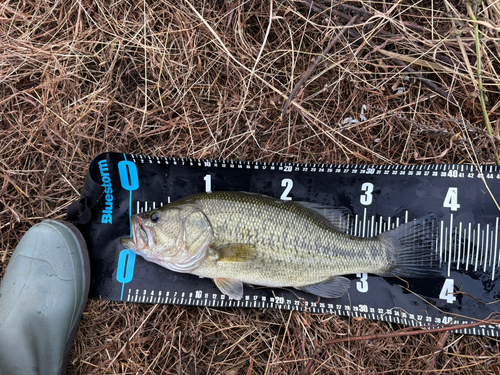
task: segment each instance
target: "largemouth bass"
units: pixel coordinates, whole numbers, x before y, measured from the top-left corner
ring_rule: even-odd
[[[435,250],[436,238],[436,227],[432,218],[426,217],[409,222],[375,237],[363,238],[346,234],[339,229],[345,220],[342,211],[314,204],[280,200],[252,193],[234,192],[215,192],[198,194],[181,199],[157,209],[132,216],[132,238],[121,238],[122,244],[145,259],[177,272],[189,273],[213,279],[220,291],[237,301],[243,297],[243,284],[271,287],[291,287],[311,293],[321,297],[333,298],[342,296],[349,288],[350,280],[342,275],[358,273],[369,273],[385,276],[418,277],[434,277],[441,276],[440,262]],[[338,217],[333,222],[326,217]]]

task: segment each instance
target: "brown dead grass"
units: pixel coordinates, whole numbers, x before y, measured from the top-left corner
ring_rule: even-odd
[[[0,277],[23,232],[44,218],[63,218],[68,205],[76,198],[91,159],[103,151],[117,151],[151,155],[312,163],[483,163],[494,164],[499,145],[500,83],[500,2],[491,0],[473,4],[469,11],[463,2],[445,1],[349,1],[340,3],[325,1],[167,1],[91,0],[7,1],[0,3],[0,231]],[[102,373],[195,374],[213,373],[236,374],[322,374],[367,373],[499,374],[499,340],[445,333],[321,346],[323,339],[391,332],[401,327],[379,322],[274,310],[215,309],[89,301],[76,338],[69,368],[70,374]],[[296,93],[292,103],[282,118],[283,106],[296,85],[316,59],[357,13],[359,18],[342,35]],[[350,123],[347,118],[361,120],[362,111],[367,121]],[[476,39],[472,14],[477,18],[478,32]],[[484,92],[484,112],[481,104],[480,83]],[[481,57],[481,76],[478,71],[478,49]],[[491,122],[491,135],[485,124]]]

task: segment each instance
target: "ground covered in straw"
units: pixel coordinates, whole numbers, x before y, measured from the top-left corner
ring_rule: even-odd
[[[403,164],[448,163],[495,164],[498,155],[500,100],[500,2],[492,0],[476,1],[380,1],[276,0],[254,1],[46,0],[3,1],[0,5],[0,278],[22,233],[44,218],[63,218],[68,205],[77,198],[89,163],[100,152],[113,151],[162,156],[312,163]],[[74,343],[68,374],[163,374],[303,374],[386,373],[499,374],[499,340],[489,338],[466,336],[449,332],[357,341],[324,346],[323,341],[333,338],[395,332],[403,327],[378,322],[293,312],[130,304],[89,301]]]

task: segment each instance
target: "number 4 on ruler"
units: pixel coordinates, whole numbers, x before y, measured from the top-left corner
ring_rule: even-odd
[[[453,294],[454,292],[454,280],[452,279],[446,279],[443,285],[442,289],[440,293],[439,298],[447,301],[447,303],[453,303],[456,299],[455,295]]]
[[[458,204],[458,188],[456,187],[450,187],[446,195],[443,205],[443,207],[452,209],[450,210],[453,211],[457,211],[459,207],[460,209],[460,204]]]

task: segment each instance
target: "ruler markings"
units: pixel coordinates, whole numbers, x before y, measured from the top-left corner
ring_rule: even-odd
[[[451,272],[450,265],[452,261],[457,262],[456,269],[460,270],[465,262],[465,271],[473,263],[475,270],[482,269],[484,273],[490,266],[492,270],[492,281],[495,277],[496,267],[500,266],[500,253],[498,247],[499,217],[496,217],[495,226],[491,223],[477,223],[477,228],[472,229],[473,224],[460,222],[453,225],[455,220],[454,215],[450,214],[450,226],[445,225],[442,219],[440,236],[436,241],[436,251],[440,250],[440,259],[444,254],[448,261],[448,278]],[[348,229],[356,235],[364,237],[377,235],[400,225],[400,217],[387,217],[386,222],[381,216],[378,223],[374,214],[368,219],[367,207],[364,207],[363,218],[356,214],[354,228]],[[375,318],[376,314],[372,313],[368,314],[331,308],[326,309],[322,307],[318,308],[312,303],[308,309],[306,302],[306,310],[328,312],[332,313],[335,311],[341,315],[349,315]],[[209,301],[205,300],[205,305],[209,304],[220,306],[240,306],[240,301],[227,300],[223,301],[213,300]],[[146,212],[151,206],[154,210],[157,206],[156,201],[145,202],[142,208],[137,201],[137,212]],[[416,320],[410,315],[409,319],[396,317],[398,322],[404,321],[405,325],[423,325],[422,321]],[[396,165],[393,170],[433,169],[428,165],[424,167],[420,165],[408,167],[404,166],[400,168]],[[278,309],[304,310],[304,308],[287,304],[277,304]],[[189,298],[189,300],[181,299],[181,304],[199,305],[203,300]],[[439,166],[438,170],[456,171],[458,169],[464,172],[464,165],[453,167]],[[489,328],[481,328],[483,334],[499,336],[499,332]],[[273,303],[254,301],[253,305],[265,308],[273,307]],[[166,299],[143,296],[142,300],[156,303]],[[347,172],[353,172],[370,169],[370,166],[360,166],[358,169],[350,167]],[[378,319],[388,321],[393,321],[392,315],[383,315]],[[127,301],[134,300],[134,295],[129,291]],[[409,211],[405,211],[404,223],[408,222]],[[377,171],[385,168],[378,166],[373,166]],[[473,167],[465,166],[465,170],[469,169],[473,172]],[[135,294],[135,300],[140,299],[141,295]],[[448,177],[458,177],[454,175],[448,173]],[[261,167],[268,164],[260,163]],[[489,167],[490,173],[493,167]],[[472,332],[477,333],[476,328]],[[317,168],[316,164],[311,167]],[[178,300],[173,298],[174,303]],[[247,307],[249,302],[245,301]],[[447,322],[443,318],[443,323]],[[428,324],[433,324],[429,320]]]
[[[460,222],[459,225],[459,233],[458,246],[457,263],[457,271],[460,267],[460,261],[462,260],[461,255],[461,248],[462,230],[462,222]]]
[[[479,256],[480,234],[480,225],[478,222],[477,231],[477,240],[475,248],[476,255],[475,258],[475,262],[474,271],[477,271],[478,262]]]
[[[257,296],[253,296],[253,307],[258,308],[274,308],[301,311],[308,310],[314,313],[335,313],[341,316],[350,316],[377,319],[384,321],[402,323],[406,325],[426,327],[433,324],[444,325],[452,322],[452,316],[436,317],[433,318],[428,316],[424,322],[421,315],[416,316],[411,313],[395,311],[395,317],[392,316],[392,309],[386,309],[385,314],[383,308],[378,308],[378,314],[375,314],[375,308],[369,308],[362,304],[353,306],[345,305],[343,310],[338,304],[335,310],[333,304],[328,304],[328,309],[323,306],[317,306],[315,302],[305,302],[305,306],[300,306],[297,300],[294,307],[288,299],[285,303],[274,304],[272,299],[268,303],[263,296],[262,301],[258,300]],[[224,295],[213,294],[212,300],[203,299],[199,298],[193,299],[190,292],[190,299],[181,298],[180,300],[174,297],[170,298],[146,298],[145,301],[151,303],[161,302],[185,304],[190,305],[201,305],[217,307],[227,307],[240,306],[242,301],[226,300]],[[495,327],[490,325],[480,327],[483,331],[483,335],[498,336],[498,332],[494,331]],[[471,322],[463,320],[460,322],[455,320],[452,324],[466,324]],[[143,298],[150,292],[147,290],[142,290]],[[140,293],[137,289],[135,298],[140,298]],[[127,300],[130,300],[130,288]],[[250,296],[247,296],[246,305]],[[466,331],[456,331],[459,332],[468,332]]]
[[[447,260],[446,258],[448,257],[449,259],[448,248],[448,227],[445,227],[444,229],[444,233],[443,237],[444,237],[443,245],[444,261],[450,263],[448,258]]]
[[[489,224],[487,224],[485,233],[483,233],[483,237],[486,237],[485,242],[484,259],[483,272],[486,272],[486,269],[488,261],[489,245]]]
[[[459,255],[459,251],[458,238],[460,235],[460,230],[455,225],[453,232],[453,244],[450,246],[452,246],[454,251],[453,252],[454,262],[458,263],[457,264],[461,261],[458,259]],[[463,224],[460,221],[459,225]]]
[[[444,222],[441,219],[440,241],[439,244],[439,251],[440,263],[440,267],[441,267],[443,256],[443,238],[444,226]]]
[[[468,230],[469,235],[468,236],[467,238],[470,239],[466,242],[468,243],[467,256],[466,267],[466,269],[467,271],[470,263],[469,261],[470,257],[471,237],[472,239],[471,234],[473,235],[472,231],[471,233],[472,225],[473,224],[469,223]]]
[[[499,217],[496,218],[495,231],[495,235],[494,256],[492,272],[492,280],[494,280],[495,276],[495,270],[497,263],[496,265],[497,254],[499,250],[498,247],[498,237]]]
[[[492,230],[488,232],[488,234],[490,239],[489,243],[488,258],[488,266],[491,268],[494,255],[493,256],[495,249],[493,248],[494,238],[493,230]]]
[[[478,236],[476,234],[476,228],[474,228],[473,231],[473,236],[471,239],[471,266],[475,265],[474,261],[476,257],[476,253],[478,252],[478,247],[477,240]]]
[[[365,206],[364,211],[363,218],[362,237],[366,237],[365,231],[366,227],[366,223],[367,217],[366,219],[367,213],[367,209]]]
[[[479,266],[483,265],[482,264],[482,262],[485,251],[484,244],[485,246],[485,232],[483,228],[481,231],[481,236],[480,241],[478,244],[480,251]],[[478,251],[479,253],[479,248]]]
[[[452,231],[453,225],[453,214],[450,214],[450,227],[448,253],[448,277],[450,277],[451,266],[452,248],[451,243],[452,245],[453,237],[453,229]]]

